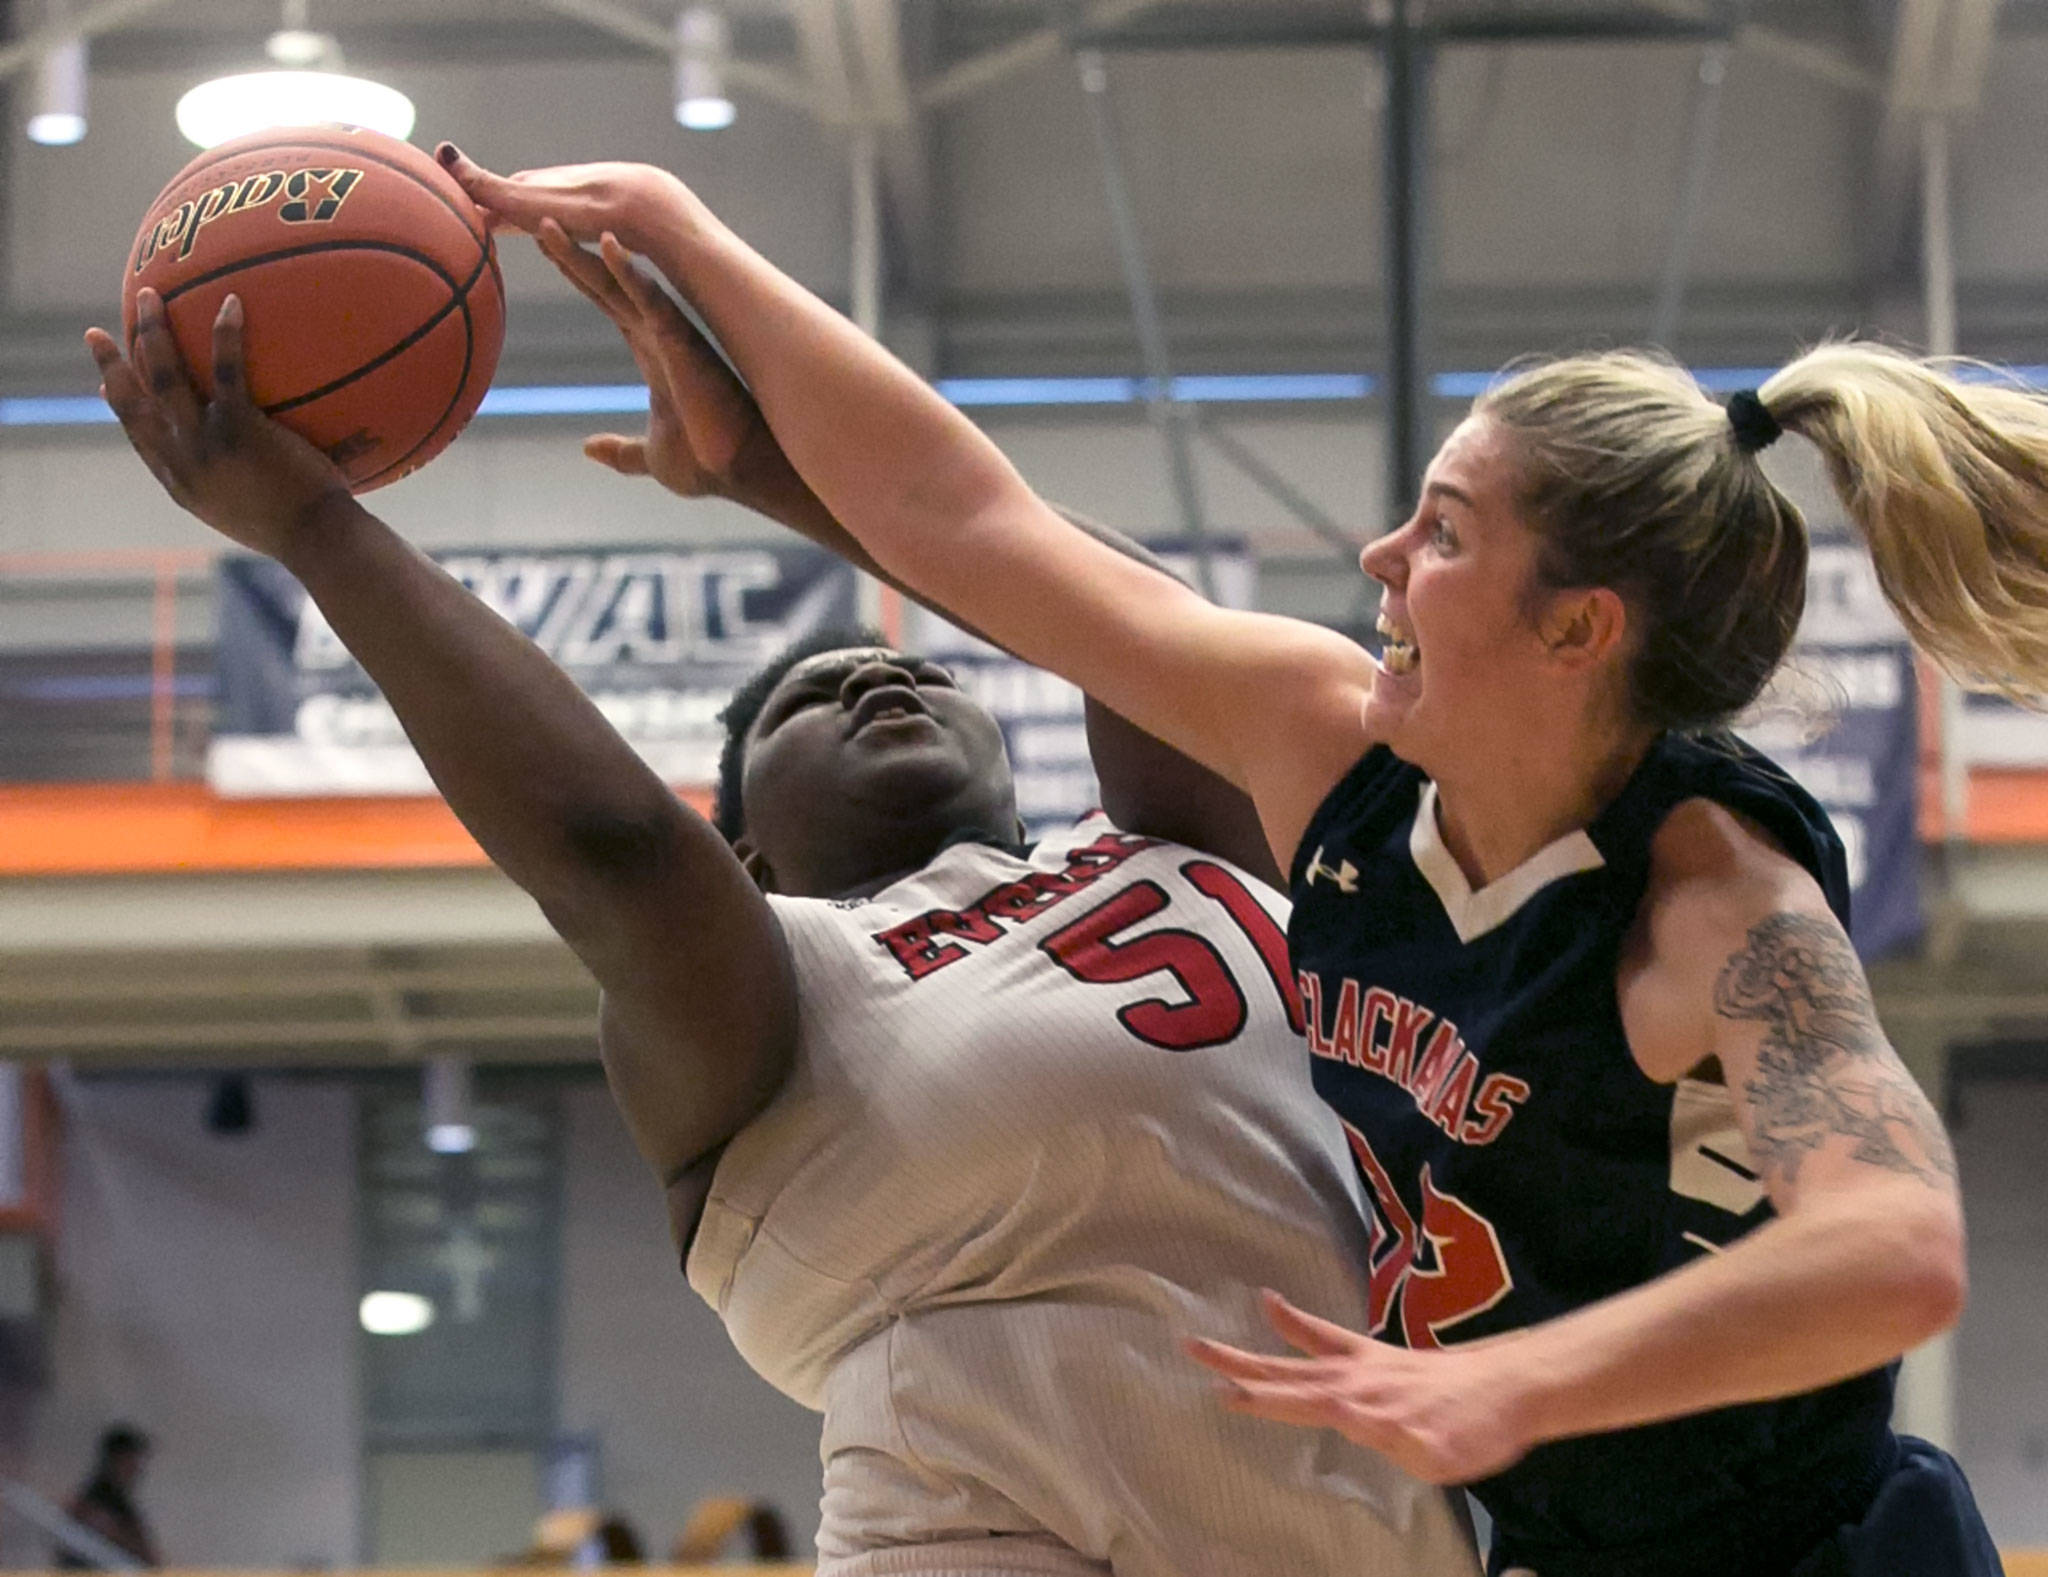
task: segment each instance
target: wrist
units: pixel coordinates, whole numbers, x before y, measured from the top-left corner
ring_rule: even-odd
[[[381,524],[346,489],[338,487],[318,494],[301,505],[288,521],[281,522],[275,538],[279,545],[273,557],[310,591],[312,583]]]
[[[1500,1398],[1506,1426],[1521,1451],[1578,1432],[1571,1421],[1572,1400],[1579,1387],[1565,1376],[1566,1366],[1546,1350],[1540,1327],[1508,1333],[1483,1343],[1491,1390]]]
[[[690,300],[690,276],[692,269],[700,265],[706,253],[737,237],[702,199],[682,181],[663,172],[653,214],[648,223],[648,245],[644,253],[680,292]]]

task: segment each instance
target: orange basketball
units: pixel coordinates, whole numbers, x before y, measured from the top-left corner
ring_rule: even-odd
[[[368,491],[414,471],[446,447],[474,414],[491,381],[503,345],[503,282],[486,225],[470,198],[433,159],[402,141],[353,126],[318,126],[269,130],[226,142],[187,164],[156,199],[137,237],[123,281],[123,321],[131,345],[135,337],[137,291],[146,284],[161,293],[177,346],[202,387],[210,390],[211,328],[224,297],[235,292],[244,305],[247,375],[252,397],[264,410],[330,455],[356,492]]]

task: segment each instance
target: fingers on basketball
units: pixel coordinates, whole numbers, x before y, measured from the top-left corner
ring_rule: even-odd
[[[171,427],[179,433],[190,433],[196,425],[199,409],[198,397],[169,326],[161,298],[154,290],[146,289],[140,293],[136,345],[137,367],[154,402],[161,408]]]
[[[234,421],[243,420],[252,410],[247,393],[243,347],[243,308],[238,296],[230,292],[224,299],[214,321],[212,332],[213,403],[217,414]]]
[[[102,378],[101,393],[122,426],[125,436],[155,478],[175,495],[176,491],[168,470],[168,458],[177,443],[161,404],[152,398],[137,367],[125,356],[112,336],[96,328],[87,332],[87,342]]]

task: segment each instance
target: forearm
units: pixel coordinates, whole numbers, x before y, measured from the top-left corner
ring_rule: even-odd
[[[1026,660],[1051,668],[1146,727],[1208,733],[1188,721],[1190,708],[1161,701],[1155,679],[1161,662],[1178,670],[1179,660],[1156,649],[1162,640],[1199,645],[1190,615],[1206,606],[1191,591],[1141,560],[1065,523],[1035,495],[993,443],[925,383],[853,325],[756,253],[681,188],[642,235],[652,260],[685,293],[744,377],[793,468],[883,577]],[[1221,742],[1190,737],[1173,741],[1208,758]]]
[[[924,382],[838,313],[765,260],[692,196],[681,191],[654,231],[655,265],[682,288],[747,382],[794,468],[844,528],[879,562],[890,567],[928,541],[930,532],[963,525],[996,497],[1025,487],[996,447]]]
[[[571,680],[525,636],[352,500],[340,500],[306,530],[285,560],[339,637],[387,698],[442,795],[493,861],[537,900],[559,926],[578,927],[603,909],[608,896],[632,884],[654,848],[688,814]]]
[[[1960,1309],[1957,1284],[1936,1244],[1961,1231],[1953,1203],[1923,1189],[1887,1188],[1839,1197],[1768,1223],[1730,1247],[1646,1285],[1511,1337],[1500,1344],[1512,1372],[1525,1387],[1534,1436],[1538,1440],[1592,1433],[1815,1389],[1884,1364],[1953,1323]]]

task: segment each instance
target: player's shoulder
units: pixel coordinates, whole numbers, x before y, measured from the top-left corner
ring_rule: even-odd
[[[1814,876],[1761,822],[1714,799],[1702,796],[1680,801],[1665,817],[1650,840],[1649,902],[1748,909],[1759,904],[1772,905],[1807,894],[1820,901],[1820,887]]]
[[[1676,805],[1657,832],[1651,844],[1650,875],[1639,914],[1637,959],[1661,977],[1688,977],[1716,972],[1758,926],[1789,912],[1838,926],[1819,880],[1760,824],[1714,800],[1698,798]]]

